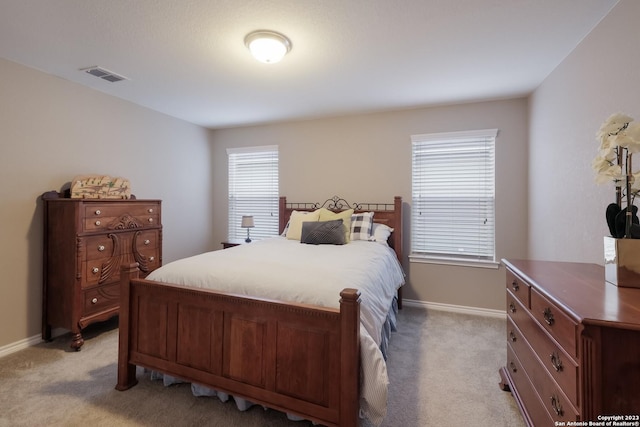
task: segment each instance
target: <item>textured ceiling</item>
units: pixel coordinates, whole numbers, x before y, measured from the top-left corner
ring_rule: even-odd
[[[619,0],[114,0],[0,0],[0,57],[46,72],[205,127],[216,128],[491,99],[525,95],[533,91],[600,21]],[[261,64],[252,58],[242,42],[246,34],[257,29],[275,30],[289,36],[294,47],[279,64]],[[110,83],[78,70],[98,65],[128,78],[126,82]]]

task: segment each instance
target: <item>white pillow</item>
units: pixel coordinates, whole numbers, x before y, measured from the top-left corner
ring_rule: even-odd
[[[372,237],[368,240],[377,242],[383,244],[388,245],[388,239],[391,234],[394,230],[394,229],[384,224],[374,222],[372,229]]]

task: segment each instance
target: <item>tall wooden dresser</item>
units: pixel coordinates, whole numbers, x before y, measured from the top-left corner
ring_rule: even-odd
[[[604,416],[620,416],[619,421],[640,422],[640,314],[640,289],[620,288],[605,282],[604,267],[594,264],[517,260],[501,260],[506,267],[507,303],[507,349],[506,366],[500,370],[503,390],[511,390],[522,412],[527,425],[540,427],[570,425],[568,421],[601,422]]]
[[[142,278],[162,264],[161,200],[111,199],[71,199],[53,191],[42,194],[44,209],[44,257],[42,338],[50,341],[52,327],[68,328],[73,334],[71,346],[78,351],[83,344],[82,329],[94,322],[106,320],[119,313],[119,285],[120,267],[137,261]]]

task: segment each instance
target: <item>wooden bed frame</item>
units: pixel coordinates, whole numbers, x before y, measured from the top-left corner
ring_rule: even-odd
[[[324,425],[349,427],[359,425],[360,329],[360,293],[355,289],[344,289],[340,294],[340,308],[336,309],[171,285],[138,278],[137,263],[122,268],[117,390],[126,390],[137,384],[136,366],[140,366],[213,388],[283,412],[291,413]],[[396,196],[393,204],[349,204],[336,196],[321,205],[316,203],[287,203],[286,198],[281,196],[279,214],[281,233],[293,210],[309,211],[324,207],[336,212],[351,208],[357,212],[374,211],[374,221],[386,224],[395,230],[388,241],[401,261],[402,249],[402,199]]]

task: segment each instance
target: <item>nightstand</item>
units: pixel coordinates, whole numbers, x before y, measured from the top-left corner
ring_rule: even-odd
[[[246,243],[244,239],[229,239],[227,240],[222,242],[223,248],[223,249],[227,249],[236,246],[243,244],[247,244]]]

